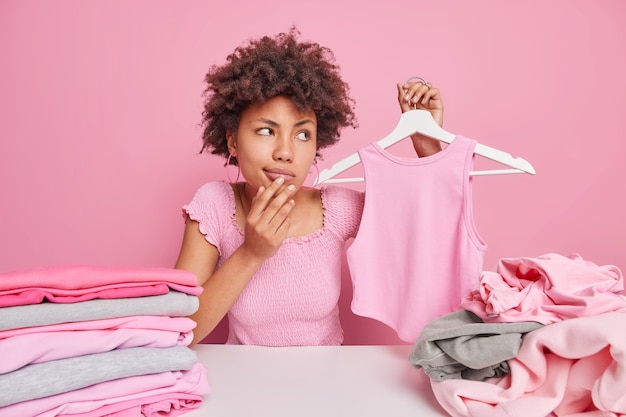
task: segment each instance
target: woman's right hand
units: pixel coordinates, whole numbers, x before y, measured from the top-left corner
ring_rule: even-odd
[[[274,255],[278,250],[287,236],[290,226],[289,215],[295,204],[292,197],[295,191],[295,185],[283,186],[284,178],[279,177],[266,188],[261,185],[252,200],[250,209],[246,217],[244,230],[245,238],[242,249],[255,258],[264,260]]]

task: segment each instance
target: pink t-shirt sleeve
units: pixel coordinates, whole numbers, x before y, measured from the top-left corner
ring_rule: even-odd
[[[234,221],[234,199],[230,185],[224,182],[210,182],[205,184],[198,189],[190,203],[183,206],[183,217],[199,222],[199,228],[202,234],[205,235],[207,241],[216,247],[221,255],[222,251],[220,243],[228,221]]]
[[[341,240],[345,241],[356,236],[360,223],[363,210],[364,200],[364,193],[362,192],[338,186],[327,186],[322,189],[324,194],[323,203],[325,214],[325,220],[329,223],[327,228],[337,235]]]

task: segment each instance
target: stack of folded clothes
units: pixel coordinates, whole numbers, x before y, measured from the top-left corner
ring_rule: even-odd
[[[130,268],[91,266],[61,266],[18,271],[0,274],[0,416],[117,416],[176,416],[197,408],[210,390],[207,380],[207,370],[189,347],[195,322],[186,316],[195,312],[199,306],[198,297],[202,290],[193,273],[165,268]]]

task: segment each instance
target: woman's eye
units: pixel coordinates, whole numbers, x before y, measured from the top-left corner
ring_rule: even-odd
[[[302,141],[306,141],[309,140],[309,133],[305,131],[301,131],[303,132],[299,132],[296,137],[297,138]]]
[[[264,136],[268,136],[272,134],[272,132],[270,128],[261,128],[257,130],[257,133]]]

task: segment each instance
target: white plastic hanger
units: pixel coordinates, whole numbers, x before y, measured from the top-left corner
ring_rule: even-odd
[[[448,132],[439,126],[428,111],[415,109],[407,111],[401,115],[399,122],[393,131],[377,143],[384,149],[408,137],[414,133],[418,133],[449,144],[453,141],[456,135]],[[527,161],[519,157],[514,158],[511,154],[477,143],[475,148],[474,153],[511,167],[511,169],[472,171],[470,175],[516,174],[521,173],[536,174],[533,166]],[[323,184],[364,181],[364,178],[332,178],[361,162],[358,152],[339,161],[329,168],[322,170],[319,175],[317,184]]]

